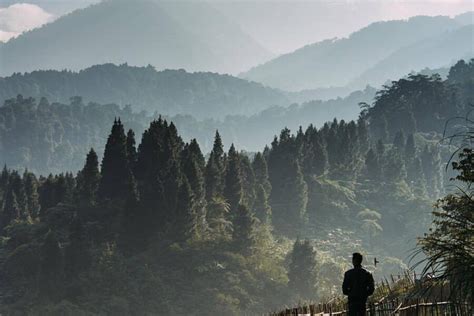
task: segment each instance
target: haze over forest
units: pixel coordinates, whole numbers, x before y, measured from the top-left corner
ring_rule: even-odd
[[[320,302],[341,297],[340,286],[352,252],[362,252],[366,258],[365,264],[378,281],[391,275],[402,275],[411,268],[420,275],[427,272],[408,259],[419,249],[417,257],[440,277],[434,288],[447,287],[460,303],[472,300],[474,225],[472,219],[472,106],[474,102],[474,14],[471,1],[433,0],[423,4],[413,1],[231,1],[97,0],[63,1],[31,0],[27,3],[5,0],[0,2],[0,164],[5,165],[0,174],[0,313],[24,315],[148,315],[152,314],[235,315],[261,314],[303,302]],[[432,292],[409,286],[395,292],[401,302],[406,296],[433,301]],[[453,254],[439,241],[462,244],[460,253]],[[383,298],[380,287],[373,300]]]

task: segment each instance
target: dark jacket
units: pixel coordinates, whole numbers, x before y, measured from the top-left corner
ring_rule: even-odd
[[[361,267],[355,267],[345,273],[342,287],[344,295],[348,295],[349,301],[366,302],[368,296],[372,295],[374,291],[374,280],[372,274],[366,270]]]

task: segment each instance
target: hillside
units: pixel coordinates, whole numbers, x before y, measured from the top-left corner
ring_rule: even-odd
[[[409,46],[401,48],[372,67],[364,72],[349,85],[354,87],[358,86],[360,82],[383,83],[392,78],[398,78],[411,71],[416,70],[421,70],[420,65],[430,68],[434,68],[447,65],[451,65],[456,61],[462,58],[469,59],[474,57],[474,24],[470,24],[453,30],[439,36],[426,39]],[[388,73],[393,77],[387,77]]]
[[[134,105],[122,107],[115,104],[86,103],[80,98],[76,97],[64,103],[50,102],[46,98],[36,99],[21,96],[6,100],[0,108],[0,164],[6,164],[13,168],[27,168],[38,173],[45,174],[79,170],[83,157],[92,146],[101,158],[108,131],[103,121],[112,121],[115,117],[120,117],[127,128],[133,128],[136,133],[142,133],[149,121],[159,116],[132,111]],[[375,93],[374,88],[363,91],[355,92],[346,98],[327,101],[313,101],[299,105],[272,107],[250,116],[238,115],[228,115],[221,119],[197,119],[190,115],[164,116],[174,122],[181,132],[182,137],[187,140],[194,138],[198,140],[204,153],[208,153],[212,148],[213,136],[217,128],[220,132],[223,139],[228,144],[232,143],[247,151],[255,151],[260,149],[273,138],[275,132],[283,126],[296,130],[299,126],[313,124],[321,126],[327,121],[332,120],[335,116],[346,119],[356,119],[359,111],[358,102],[371,102]],[[82,137],[76,137],[80,132]]]
[[[213,149],[206,160],[197,141],[184,142],[175,125],[162,119],[153,120],[141,136],[125,129],[120,119],[114,119],[101,163],[94,150],[90,150],[78,174],[65,173],[40,177],[30,172],[4,168],[0,174],[0,244],[1,312],[6,314],[87,315],[169,314],[212,315],[260,314],[291,302],[326,297],[339,290],[343,273],[348,266],[347,254],[356,249],[380,260],[379,274],[387,274],[407,267],[402,259],[414,245],[416,236],[429,226],[432,203],[444,189],[440,147],[429,142],[421,135],[398,136],[393,140],[379,141],[370,135],[364,117],[355,122],[334,121],[318,129],[311,125],[295,134],[285,129],[261,152],[251,157],[231,146],[226,154],[221,137],[216,132]],[[78,138],[90,132],[85,130],[74,133]],[[79,110],[78,106],[62,108]]]
[[[407,133],[422,133],[430,139],[435,139],[444,132],[444,122],[452,117],[464,115],[468,104],[474,102],[472,82],[472,62],[460,61],[450,69],[446,80],[431,75],[413,74],[394,82],[386,88],[377,92],[372,88],[353,92],[348,97],[322,101],[313,101],[287,106],[272,106],[252,115],[225,115],[218,119],[202,118],[203,114],[196,110],[201,116],[195,117],[188,114],[163,115],[174,122],[185,140],[196,138],[205,154],[212,150],[213,136],[216,129],[220,131],[223,141],[228,144],[233,143],[241,149],[252,152],[260,149],[271,141],[277,131],[283,127],[296,131],[301,126],[313,125],[319,128],[335,117],[341,120],[350,121],[358,118],[361,109],[358,103],[365,103],[363,114],[370,123],[370,130],[373,137],[392,140],[401,129]],[[17,97],[6,100],[0,110],[0,163],[16,168],[26,167],[33,171],[44,174],[52,172],[75,171],[81,167],[81,157],[93,146],[101,158],[108,130],[102,123],[120,117],[127,128],[133,128],[137,134],[143,132],[148,122],[160,116],[151,106],[148,113],[135,111],[137,105],[120,106],[116,104],[88,102],[76,97],[61,103],[47,101],[52,94],[37,88],[42,86],[30,83],[29,91],[37,87],[36,95],[48,95],[48,98]],[[15,87],[26,87],[32,76],[35,82],[53,82],[45,79],[49,72],[35,72],[25,77],[18,76]],[[78,90],[57,89],[67,95]],[[125,74],[131,68],[111,66],[115,70],[124,69]],[[52,72],[54,76],[61,74],[68,78],[70,74]],[[114,89],[126,94],[128,89]],[[53,81],[57,83],[69,81],[65,79]],[[140,96],[139,89],[135,95],[130,92],[130,96]],[[100,87],[107,87],[107,83],[100,83]],[[403,94],[404,103],[398,102]],[[109,87],[121,87],[109,83]],[[125,83],[135,81],[125,79]],[[186,76],[194,75],[181,72]],[[161,74],[150,70],[155,75]],[[123,78],[128,76],[112,76]]]
[[[227,115],[251,115],[269,107],[277,105],[286,106],[291,102],[281,91],[264,87],[260,84],[244,80],[227,75],[221,75],[213,73],[189,73],[183,70],[173,70],[157,71],[152,67],[132,67],[125,64],[118,66],[111,64],[105,64],[91,67],[79,72],[61,71],[38,71],[22,74],[15,74],[9,77],[0,78],[0,102],[20,95],[37,98],[45,97],[51,102],[69,102],[69,98],[73,96],[81,96],[85,102],[112,103],[120,105],[132,104],[135,111],[147,110],[151,114],[157,112],[164,115],[172,115],[180,113],[190,114],[197,118],[221,118]]]
[[[1,46],[0,75],[9,75],[15,72],[23,72],[41,69],[63,69],[78,70],[97,64],[113,62],[119,64],[127,62],[132,65],[146,66],[150,64],[159,69],[176,69],[183,68],[190,71],[202,70],[235,73],[270,58],[270,54],[235,24],[205,3],[187,2],[185,11],[181,4],[169,1],[149,0],[128,1],[122,0],[109,0],[83,9],[77,10],[49,24],[21,35]]]
[[[428,38],[443,38],[446,32],[461,28],[462,24],[459,20],[441,16],[435,17],[418,16],[405,20],[374,23],[352,34],[347,38],[327,40],[306,46],[291,53],[276,58],[262,65],[255,67],[240,75],[243,78],[261,82],[267,85],[281,89],[294,91],[324,87],[342,87],[352,83],[365,72],[379,64],[386,64],[385,59],[406,47],[420,43]],[[407,70],[420,70],[428,66],[444,66],[453,60],[465,57],[467,52],[464,44],[460,47],[451,47],[448,52],[441,52],[435,63],[425,64],[422,58],[430,47],[416,52],[418,57],[411,65],[413,69]],[[389,70],[393,68],[397,69],[398,64],[389,64],[391,68],[382,73],[383,80],[381,82],[380,76],[366,76],[363,81],[357,81],[357,88],[361,88],[368,84],[377,86],[384,83],[385,79],[392,79],[400,77],[399,73]],[[462,34],[466,43],[472,42],[472,37],[465,37],[469,34]],[[403,72],[407,72],[404,67]]]

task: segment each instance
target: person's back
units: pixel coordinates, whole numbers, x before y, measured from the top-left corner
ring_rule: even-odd
[[[348,296],[349,310],[349,316],[354,315],[354,316],[365,315],[367,297],[374,293],[374,280],[371,273],[361,267],[362,259],[362,255],[358,253],[353,253],[353,260],[354,268],[349,270],[345,273],[342,288],[344,294]]]

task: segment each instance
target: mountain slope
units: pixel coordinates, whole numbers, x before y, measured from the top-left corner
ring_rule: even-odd
[[[109,0],[74,12],[40,28],[36,29],[8,42],[1,48],[0,75],[8,75],[14,72],[22,72],[40,69],[67,69],[78,70],[97,64],[110,62],[143,65],[151,64],[159,69],[172,68],[184,68],[188,70],[201,70],[225,72],[236,72],[247,68],[269,57],[269,53],[238,27],[205,3],[186,3],[186,8],[171,2],[156,0],[127,1],[123,0]]]
[[[432,38],[427,39],[406,47],[401,48],[365,72],[351,84],[356,87],[361,82],[369,82],[381,84],[390,79],[401,77],[405,74],[411,71],[420,69],[420,65],[430,68],[435,68],[441,66],[449,65],[460,59],[469,59],[474,57],[474,25],[471,24]],[[387,77],[389,73],[391,77]]]
[[[82,96],[85,102],[114,103],[121,105],[133,104],[135,111],[146,110],[151,113],[157,112],[166,115],[170,115],[187,113],[199,118],[217,118],[232,114],[251,115],[274,105],[287,106],[290,102],[283,92],[227,75],[221,75],[213,73],[189,73],[183,70],[173,70],[157,71],[152,67],[132,67],[125,64],[118,66],[111,64],[105,64],[88,68],[79,72],[61,71],[38,71],[22,74],[15,74],[9,77],[0,78],[0,101],[15,97],[19,94],[36,98],[46,97],[52,102],[68,102],[69,98],[75,96]]]
[[[254,80],[275,87],[287,90],[313,89],[319,87],[339,87],[347,85],[365,71],[376,65],[399,49],[419,42],[427,38],[438,36],[446,32],[461,27],[461,23],[448,17],[432,17],[418,16],[405,21],[391,21],[374,23],[352,34],[348,38],[328,40],[306,46],[292,53],[281,56],[240,75],[244,78]],[[360,83],[364,86],[373,83],[373,81]],[[398,78],[387,73],[388,78]],[[425,67],[420,65],[420,69]]]

